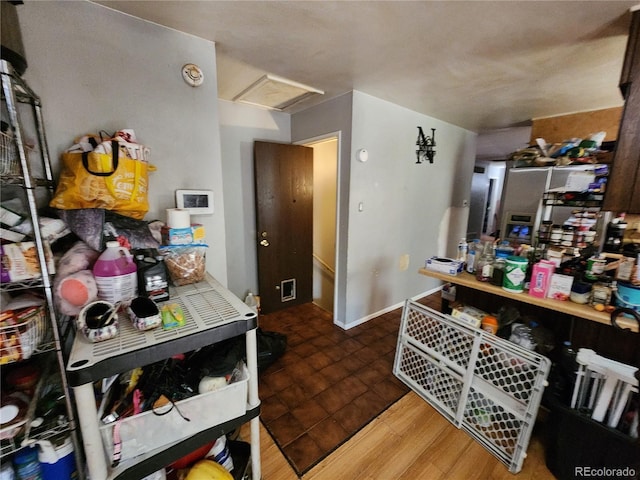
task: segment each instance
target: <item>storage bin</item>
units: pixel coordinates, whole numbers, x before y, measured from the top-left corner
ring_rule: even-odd
[[[114,427],[118,425],[122,447],[121,460],[126,460],[192,436],[202,431],[246,414],[247,401],[248,369],[243,365],[241,379],[216,391],[198,395],[182,400],[153,411],[147,411],[100,427],[104,447],[108,460],[113,457]]]
[[[594,478],[635,478],[640,470],[640,441],[595,421],[588,417],[552,398],[549,403],[550,412],[546,422],[547,434],[547,443],[545,447],[545,459],[548,469],[560,480],[576,479],[589,477]],[[625,475],[623,469],[632,470],[636,473]]]
[[[44,306],[34,306],[15,312],[7,311],[2,314],[7,317],[0,320],[0,364],[6,364],[29,359],[43,341],[47,332],[46,312]]]

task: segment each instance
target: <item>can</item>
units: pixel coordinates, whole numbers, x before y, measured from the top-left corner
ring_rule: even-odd
[[[587,267],[585,271],[585,278],[592,280],[598,280],[599,276],[603,274],[606,264],[606,260],[597,256],[591,256],[587,261]]]
[[[520,293],[524,291],[524,284],[528,262],[527,258],[516,256],[509,256],[506,260],[502,288],[506,291],[514,293]]]

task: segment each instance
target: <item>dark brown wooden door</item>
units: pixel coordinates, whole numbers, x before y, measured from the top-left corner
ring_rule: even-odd
[[[258,282],[262,313],[267,313],[312,301],[313,203],[313,149],[309,147],[255,141],[254,146],[254,173],[255,177],[258,277]]]

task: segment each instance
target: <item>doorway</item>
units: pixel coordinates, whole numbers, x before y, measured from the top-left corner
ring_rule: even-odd
[[[337,212],[338,136],[329,137],[307,141],[302,144],[313,149],[313,293],[313,303],[325,310],[333,314],[335,297]]]

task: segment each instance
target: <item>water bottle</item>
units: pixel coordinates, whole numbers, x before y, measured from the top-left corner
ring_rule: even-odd
[[[98,289],[98,297],[103,300],[113,303],[125,300],[131,300],[137,296],[137,269],[135,261],[129,250],[121,246],[117,241],[110,241],[106,243],[106,248],[96,261],[93,267],[93,274],[95,278]]]
[[[458,251],[457,256],[457,260],[461,262],[462,262],[464,268],[466,266],[467,262],[467,256],[469,249],[468,242],[467,244],[466,238],[462,238],[459,242],[458,244],[457,251]]]
[[[480,240],[475,238],[471,244],[470,244],[468,249],[466,271],[471,274],[475,273],[476,263],[477,265],[477,260],[480,255]]]
[[[255,297],[251,291],[250,290],[245,299],[245,304],[249,307],[257,314],[258,314],[257,301]]]

